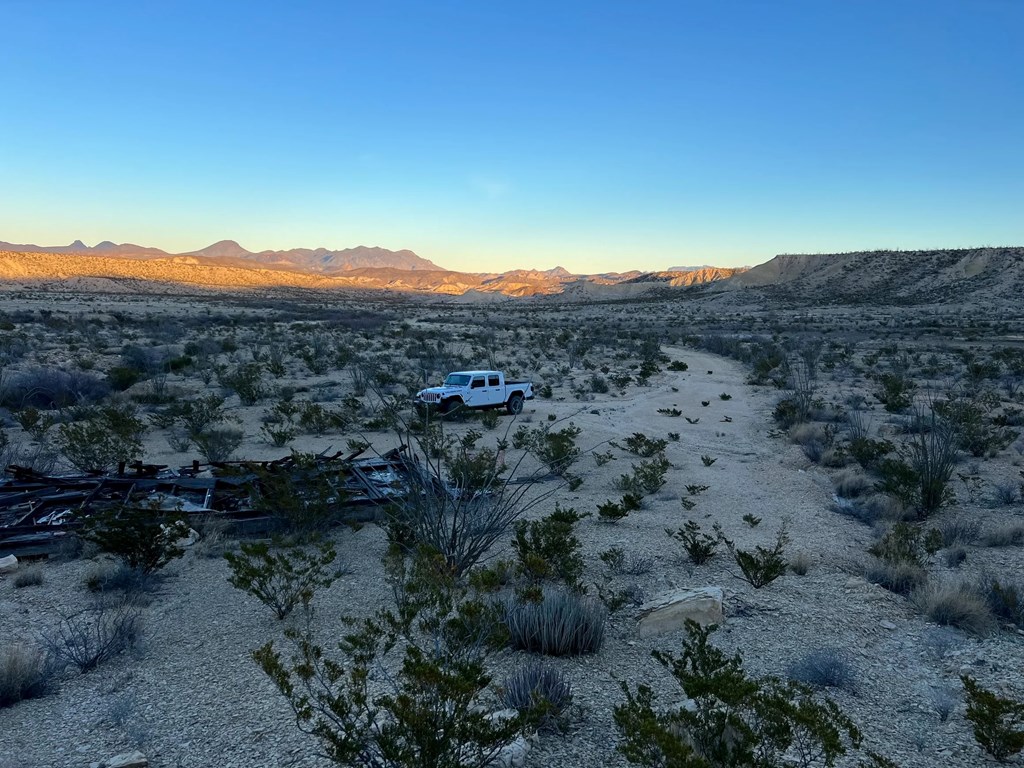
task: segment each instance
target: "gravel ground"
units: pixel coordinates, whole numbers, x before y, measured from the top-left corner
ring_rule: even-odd
[[[747,386],[739,364],[690,350],[668,350],[689,364],[688,372],[659,374],[646,389],[631,389],[627,396],[602,395],[588,404],[534,400],[525,416],[535,425],[545,423],[549,413],[570,419],[584,430],[578,443],[586,449],[640,431],[654,437],[680,432],[666,452],[673,465],[667,486],[619,524],[604,524],[591,517],[577,526],[588,559],[587,582],[603,584],[607,571],[598,554],[614,546],[653,560],[648,574],[612,577],[616,590],[635,585],[647,598],[679,587],[715,585],[724,588],[726,620],[714,640],[729,651],[739,651],[753,673],[784,675],[790,664],[809,651],[833,646],[846,652],[857,673],[856,690],[830,693],[865,733],[865,744],[906,766],[973,766],[987,763],[964,720],[958,673],[968,670],[984,684],[1023,693],[1024,636],[1007,631],[982,640],[926,623],[905,600],[855,576],[855,564],[873,538],[870,529],[828,510],[833,487],[825,471],[809,464],[798,447],[769,433],[776,391]],[[281,635],[282,626],[263,605],[227,584],[227,563],[194,550],[172,565],[144,613],[144,637],[138,648],[86,674],[65,674],[58,693],[0,710],[0,767],[82,766],[138,747],[155,767],[325,766],[314,740],[298,731],[286,703],[249,658],[249,651]],[[595,656],[553,660],[572,682],[577,710],[567,735],[542,735],[527,758],[527,766],[622,766],[611,710],[622,701],[620,681],[649,683],[667,704],[681,699],[681,689],[651,657],[651,648],[679,649],[679,635],[638,637],[635,608],[628,606],[612,616],[603,649]],[[740,580],[723,556],[700,568],[689,565],[664,529],[679,526],[689,517],[708,529],[716,520],[739,547],[773,544],[778,527],[786,521],[791,539],[787,552],[805,552],[813,562],[807,576],[788,575],[759,591]],[[387,543],[379,527],[336,531],[337,552],[348,573],[316,598],[318,630],[325,639],[338,634],[340,615],[366,613],[390,600],[379,562]],[[10,576],[0,580],[0,618],[6,638],[33,638],[91,599],[82,581],[90,561],[45,562],[43,585],[15,590]],[[585,455],[574,469],[585,481],[577,491],[558,494],[558,501],[583,512],[619,495],[612,483],[636,458],[613,449],[617,459],[601,466]],[[1020,573],[1020,547],[1008,550],[978,550],[987,567]],[[503,652],[494,659],[497,680],[526,658],[522,653]],[[688,483],[709,486],[689,513],[679,504]],[[952,711],[944,721],[933,704],[952,690]],[[657,409],[674,407],[698,423],[657,414]],[[741,520],[747,512],[763,519],[755,528]],[[530,514],[546,515],[555,499]],[[496,441],[500,429],[487,434],[483,442]],[[716,459],[704,467],[702,454]]]

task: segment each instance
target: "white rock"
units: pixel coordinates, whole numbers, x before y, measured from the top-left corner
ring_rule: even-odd
[[[12,555],[8,555],[8,556],[0,558],[0,574],[4,574],[11,573],[17,570],[18,566],[18,560],[16,556]]]
[[[147,757],[138,750],[127,753],[123,753],[104,761],[105,768],[145,768],[149,765]]]
[[[640,607],[639,634],[645,636],[684,629],[686,620],[692,620],[703,626],[714,624],[721,624],[724,620],[723,605],[723,590],[719,587],[705,587],[694,589],[683,589],[661,594]]]

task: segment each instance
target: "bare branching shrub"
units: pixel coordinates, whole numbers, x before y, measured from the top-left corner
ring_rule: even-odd
[[[803,656],[792,664],[788,670],[788,678],[815,687],[832,687],[846,690],[852,693],[857,690],[857,675],[849,654],[839,649],[831,648],[821,648],[813,651]]]
[[[88,672],[134,645],[141,633],[141,615],[132,601],[124,599],[120,600],[99,599],[92,607],[76,614],[64,616],[55,627],[43,635],[44,644],[53,658],[63,665],[72,664],[82,672]]]
[[[485,466],[473,465],[472,482],[456,468],[454,475],[462,478],[464,488],[447,486],[437,479],[453,476],[451,453],[443,448],[437,450],[425,445],[423,439],[407,434],[405,439],[420,446],[425,463],[409,465],[407,491],[394,499],[388,513],[389,537],[406,547],[428,546],[442,555],[456,574],[461,575],[485,558],[494,545],[502,538],[520,516],[551,498],[560,487],[544,489],[534,480],[513,480],[520,472],[522,457],[506,469],[495,454],[488,454]]]

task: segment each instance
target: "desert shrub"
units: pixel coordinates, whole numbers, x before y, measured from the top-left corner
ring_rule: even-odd
[[[191,434],[191,440],[207,462],[216,463],[229,461],[241,445],[244,437],[242,430],[234,427],[222,426],[208,426],[201,431]]]
[[[543,427],[531,428],[524,425],[520,426],[512,437],[512,445],[516,448],[524,448],[534,454],[547,468],[554,475],[565,476],[568,470],[581,454],[581,450],[576,444],[576,439],[581,433],[581,429],[571,422],[565,427],[558,430]]]
[[[813,562],[811,557],[807,553],[801,552],[789,557],[789,569],[794,573],[798,575],[803,576],[809,572]]]
[[[970,545],[975,543],[978,539],[981,528],[981,524],[978,519],[958,516],[939,522],[936,527],[941,536],[943,546],[948,547],[956,545]]]
[[[927,582],[927,571],[919,564],[907,561],[888,561],[872,557],[864,566],[864,577],[869,581],[897,594],[908,595],[922,587]]]
[[[806,654],[790,665],[787,674],[790,679],[818,688],[831,687],[842,689],[854,693],[857,688],[857,675],[848,653],[834,648],[821,648]]]
[[[573,592],[545,590],[539,602],[529,601],[512,601],[506,605],[504,621],[508,631],[509,641],[513,648],[553,656],[564,656],[596,653],[603,643],[607,611],[602,604]]]
[[[692,520],[685,522],[683,527],[676,530],[666,529],[666,533],[682,543],[690,562],[696,565],[702,565],[713,558],[720,542],[724,540],[720,525],[716,523],[712,526],[716,535],[710,535],[701,531],[699,524]]]
[[[1007,506],[1016,504],[1020,498],[1020,489],[1017,483],[1013,481],[1003,481],[995,484],[993,488],[994,498],[997,504]]]
[[[142,448],[142,437],[145,431],[145,426],[132,406],[112,404],[88,411],[85,420],[61,425],[58,429],[57,444],[61,452],[73,466],[84,472],[93,471],[108,471],[121,462],[128,462],[141,456]]]
[[[953,626],[975,635],[982,636],[990,633],[994,626],[993,615],[983,596],[974,588],[965,583],[951,583],[943,584],[933,583],[922,587],[913,594],[913,600],[920,611],[936,623],[945,626]]]
[[[947,485],[956,461],[955,430],[933,410],[926,415],[922,413],[915,414],[911,426],[911,438],[904,446],[905,461],[897,459],[883,459],[879,466],[882,476],[879,489],[901,501],[906,506],[916,509],[919,518],[926,518],[950,500],[950,491]]]
[[[449,476],[447,450],[431,450],[423,441],[406,435],[407,440],[419,443],[421,454],[427,457],[426,465],[409,474],[410,492],[396,497],[386,511],[388,534],[392,541],[411,549],[424,545],[440,553],[457,575],[463,574],[484,558],[495,543],[502,539],[520,516],[539,505],[546,503],[559,487],[539,491],[535,482],[514,482],[496,473],[474,493],[454,493],[432,478]],[[507,469],[510,476],[517,475],[522,458]]]
[[[500,461],[498,452],[490,448],[482,448],[473,453],[465,447],[449,455],[447,466],[450,481],[459,494],[470,494],[484,492],[493,486],[501,483],[505,468],[504,464]]]
[[[914,382],[904,375],[895,373],[882,373],[877,378],[881,388],[875,393],[879,402],[883,403],[887,411],[897,413],[909,408],[913,401],[913,394],[916,389]]]
[[[281,543],[272,550],[269,542],[262,541],[241,544],[239,553],[226,552],[224,556],[232,572],[228,580],[233,586],[254,596],[270,608],[278,619],[284,619],[299,603],[308,607],[317,588],[328,588],[338,576],[338,570],[329,570],[337,555],[332,543],[322,542],[311,548]]]
[[[688,364],[682,361],[675,360],[669,363],[667,367],[667,370],[676,372],[680,372],[688,370]]]
[[[632,575],[642,575],[648,573],[653,569],[654,563],[653,558],[637,553],[626,553],[620,548],[614,547],[600,553],[599,557],[613,573]]]
[[[960,675],[967,698],[966,716],[972,725],[976,741],[993,757],[1000,762],[1006,762],[1008,758],[1024,750],[1024,703],[997,694],[980,686],[974,679],[967,675]]]
[[[507,708],[515,710],[535,724],[539,731],[560,731],[564,729],[567,711],[572,702],[572,691],[571,686],[562,673],[547,665],[537,662],[531,662],[522,666],[515,672],[505,679],[501,687],[502,701]]]
[[[662,453],[651,458],[642,460],[633,465],[631,474],[623,474],[617,479],[615,486],[618,490],[642,497],[656,492],[665,485],[667,471],[672,465]]]
[[[598,519],[603,522],[614,523],[628,516],[629,512],[621,503],[614,502],[608,499],[605,503],[599,504],[597,509],[598,515]]]
[[[788,567],[788,562],[784,555],[785,546],[790,542],[784,525],[778,532],[775,544],[770,549],[758,545],[751,551],[737,549],[729,540],[725,541],[742,573],[740,577],[756,589],[766,586],[784,574]]]
[[[841,497],[848,499],[858,498],[872,489],[873,485],[869,478],[862,474],[848,470],[840,473],[834,478],[834,489],[836,494]]]
[[[981,393],[971,397],[955,397],[935,402],[935,411],[953,427],[958,447],[976,457],[993,455],[1009,445],[1017,436],[1016,432],[994,423],[991,417],[991,412],[998,403],[998,397],[991,394]]]
[[[43,410],[50,410],[76,405],[99,402],[107,396],[110,390],[108,384],[94,375],[76,371],[66,371],[50,368],[36,368],[12,374],[0,392],[0,405],[15,410],[31,406]]]
[[[265,386],[262,380],[261,367],[256,363],[250,363],[237,366],[231,370],[226,369],[219,371],[218,378],[220,385],[226,389],[237,394],[242,405],[249,406],[256,405],[265,395]]]
[[[628,451],[645,458],[649,458],[663,452],[667,446],[667,441],[662,439],[653,439],[649,438],[643,433],[636,432],[623,440],[623,447]]]
[[[92,607],[78,613],[62,617],[57,626],[43,634],[43,642],[57,664],[76,666],[82,673],[90,671],[134,645],[141,634],[141,615],[133,603],[126,599],[115,601],[99,598]]]
[[[929,556],[942,547],[941,533],[932,528],[927,535],[923,537],[919,528],[905,522],[896,522],[868,549],[869,553],[882,560],[889,562],[908,562],[923,567],[927,564]]]
[[[25,588],[31,586],[37,586],[43,584],[43,573],[41,568],[37,566],[19,570],[14,577],[14,586],[17,588]]]
[[[21,643],[13,643],[4,646],[0,654],[0,708],[10,706],[26,699],[32,699],[44,696],[54,688],[54,678],[55,670],[51,660],[47,655],[38,649]]]
[[[883,458],[895,449],[895,445],[887,440],[876,440],[863,436],[852,437],[848,446],[848,453],[865,469],[875,469]]]
[[[997,527],[990,528],[980,535],[980,542],[983,546],[990,547],[1003,547],[1018,546],[1024,543],[1024,522],[1010,522]]]
[[[990,575],[985,575],[980,578],[979,590],[993,614],[1000,620],[1020,628],[1024,628],[1024,585],[1005,579],[998,579]]]
[[[584,566],[580,543],[574,532],[574,525],[585,517],[571,508],[562,508],[556,503],[554,511],[540,520],[516,522],[514,539],[512,545],[517,557],[519,573],[534,582],[558,579],[573,589],[579,589]]]
[[[252,653],[254,659],[291,706],[299,729],[316,737],[331,760],[340,765],[369,767],[430,765],[445,768],[489,766],[525,729],[533,716],[491,717],[486,703],[491,680],[485,668],[489,644],[483,640],[489,628],[479,620],[486,613],[480,603],[464,599],[442,557],[421,551],[412,567],[395,573],[396,608],[382,609],[369,619],[346,619],[347,630],[338,644],[337,653],[326,652],[309,630],[286,629],[285,633],[295,650],[287,662],[270,642]],[[378,669],[397,669],[379,686],[370,682]]]
[[[84,576],[84,583],[91,592],[108,593],[114,591],[122,591],[136,596],[154,590],[158,583],[155,573],[144,573],[141,569],[129,566],[123,561],[103,560],[92,565]]]
[[[177,542],[189,534],[189,526],[179,515],[151,506],[138,506],[124,505],[108,508],[81,518],[82,525],[80,533],[83,539],[93,542],[103,551],[111,554],[120,559],[128,568],[136,570],[145,575],[152,574],[185,553]]]
[[[743,668],[740,655],[729,658],[707,641],[714,627],[702,628],[692,621],[687,623],[687,637],[684,641],[681,657],[655,650],[652,656],[674,676],[689,700],[690,705],[658,710],[652,687],[640,683],[634,694],[626,683],[621,684],[627,700],[614,708],[614,722],[622,738],[617,748],[631,763],[659,768],[669,766],[719,768],[739,767],[778,768],[788,764],[832,766],[850,748],[860,747],[861,733],[831,699],[815,696],[813,689],[795,681],[781,681],[774,677],[752,678]]]
[[[292,451],[290,465],[285,472],[263,467],[246,468],[238,472],[246,474],[253,472],[256,476],[252,486],[254,508],[273,519],[278,531],[299,539],[316,536],[339,521],[346,494],[340,489],[343,479],[326,471],[318,464],[315,455]]]

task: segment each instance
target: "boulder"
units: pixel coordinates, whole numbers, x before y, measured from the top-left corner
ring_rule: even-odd
[[[640,607],[639,632],[642,636],[678,631],[683,631],[687,620],[692,620],[703,626],[714,624],[720,624],[724,621],[723,604],[723,590],[719,587],[708,587],[677,590],[659,595]]]
[[[12,555],[8,555],[8,556],[0,558],[0,574],[7,574],[16,571],[18,567],[18,560],[16,556]]]

